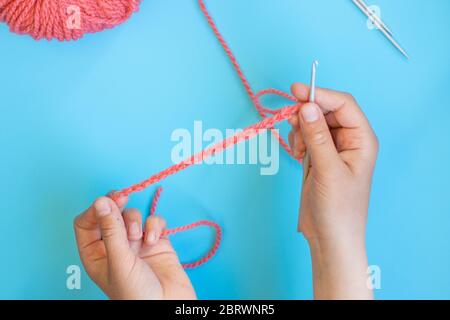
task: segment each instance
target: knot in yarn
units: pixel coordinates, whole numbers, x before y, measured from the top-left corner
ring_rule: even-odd
[[[0,0],[0,22],[6,22],[9,26],[11,31],[20,34],[27,34],[31,36],[36,40],[45,39],[50,40],[55,39],[62,41],[78,40],[85,34],[98,32],[106,29],[115,27],[128,19],[133,13],[139,9],[140,0],[31,0]]]

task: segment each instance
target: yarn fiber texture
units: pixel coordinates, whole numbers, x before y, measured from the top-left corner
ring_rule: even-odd
[[[85,34],[98,32],[107,29],[112,28],[124,22],[135,12],[139,9],[140,0],[0,0],[0,22],[5,22],[9,27],[11,32],[19,34],[28,34],[36,40],[46,39],[49,40],[56,39],[60,41],[66,41],[77,40],[83,37]]]

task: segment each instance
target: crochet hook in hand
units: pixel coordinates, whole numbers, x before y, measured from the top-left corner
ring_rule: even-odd
[[[317,68],[319,64],[319,63],[316,59],[312,64],[311,76],[310,89],[309,102],[311,103],[315,103],[316,83],[316,78]],[[303,166],[304,170],[303,181],[307,178],[309,172],[310,166],[310,157],[307,149],[304,157],[304,161]]]

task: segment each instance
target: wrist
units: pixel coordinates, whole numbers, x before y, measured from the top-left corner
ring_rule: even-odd
[[[364,239],[357,237],[342,237],[334,240],[313,238],[308,240],[311,252],[313,269],[314,293],[316,299],[372,299],[373,295],[367,284],[368,275],[367,273],[368,265]]]

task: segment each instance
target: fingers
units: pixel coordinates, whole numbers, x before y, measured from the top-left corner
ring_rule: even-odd
[[[299,126],[298,117],[296,116],[292,116],[288,121],[293,128],[298,128]]]
[[[361,127],[367,129],[371,128],[364,114],[354,99],[350,94],[320,88],[316,88],[316,102],[324,112],[326,114],[332,112],[334,116],[329,118],[333,123],[329,123],[330,126],[334,127],[338,126],[348,128],[356,128]],[[298,83],[292,86],[292,92],[296,98],[297,98],[301,101],[307,101],[310,91],[309,86]]]
[[[91,206],[84,212],[75,218],[74,222],[74,226],[77,243],[80,252],[90,245],[96,242],[101,240],[101,234],[95,214],[94,206]]]
[[[117,206],[118,206],[120,211],[123,212],[123,211],[125,207],[128,202],[128,196],[121,196],[116,202]],[[116,191],[112,190],[114,191],[110,191],[107,195],[107,197],[110,197],[116,193]]]
[[[129,242],[130,241],[137,241],[141,240],[143,235],[142,224],[142,217],[140,211],[136,209],[125,209],[123,213],[123,216],[127,232]]]
[[[307,148],[312,167],[316,168],[320,172],[328,172],[342,162],[341,161],[333,141],[328,125],[322,112],[318,105],[310,103],[307,103],[300,108],[298,117],[303,138]]]
[[[96,215],[96,211],[93,205],[74,219],[74,225],[77,243],[80,251],[84,249],[88,246],[98,241],[102,240],[102,236],[99,224]],[[123,197],[118,200],[119,209],[124,207],[128,201],[128,197]]]
[[[166,228],[166,224],[165,220],[161,217],[157,216],[151,216],[147,218],[145,225],[145,234],[144,243],[149,246],[153,245],[157,243],[161,237],[162,233],[165,229]]]
[[[293,153],[295,159],[299,160],[302,159],[306,151],[306,146],[303,140],[302,134],[300,129],[298,126],[297,128],[293,127],[288,137],[289,145]],[[298,119],[298,115],[296,118]]]
[[[292,128],[291,132],[289,133],[288,140],[291,149],[295,158],[298,160],[302,159],[304,157],[306,150],[306,146],[303,139],[301,131],[299,125],[299,120],[298,115],[296,115],[291,117],[288,121],[291,124]]]
[[[350,94],[324,89],[317,88],[316,93],[316,102],[325,114],[326,122],[331,129],[338,129],[338,138],[339,152],[350,151],[355,151],[347,156],[350,161],[345,161],[353,168],[361,167],[364,170],[367,166],[372,167],[376,159],[378,151],[378,141],[374,132],[367,119],[355,100]],[[294,84],[292,87],[292,92],[300,101],[304,101],[309,95],[309,87],[303,84]]]
[[[291,149],[291,151],[292,149],[295,155],[295,133],[294,129],[289,133],[288,138],[289,145]]]
[[[95,217],[97,220],[99,228],[101,233],[101,237],[105,245],[109,262],[113,264],[120,264],[123,260],[123,259],[130,251],[125,224],[119,208],[113,200],[107,197],[101,197],[95,201],[92,209],[95,213]]]

